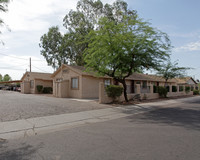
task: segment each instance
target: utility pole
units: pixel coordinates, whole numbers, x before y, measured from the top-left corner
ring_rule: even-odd
[[[30,73],[31,71],[31,56],[30,58]]]

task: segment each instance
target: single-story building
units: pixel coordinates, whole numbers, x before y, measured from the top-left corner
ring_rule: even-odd
[[[49,73],[32,72],[27,72],[22,76],[21,81],[22,81],[21,84],[21,93],[29,94],[29,93],[33,94],[37,94],[38,93],[37,89],[37,85],[42,85],[44,87],[52,87],[53,89],[53,81],[51,77],[53,75]]]
[[[175,78],[176,82],[179,86],[185,85],[186,86],[190,86],[192,91],[195,89],[198,90],[199,89],[198,84],[192,77],[183,77],[181,78]]]
[[[54,72],[52,76],[53,80],[53,95],[57,97],[64,98],[70,97],[71,98],[98,98],[99,96],[99,83],[102,82],[108,85],[111,84],[112,79],[108,77],[97,77],[93,75],[95,74],[84,72],[84,67],[80,66],[76,66],[63,64],[56,72]]]
[[[81,66],[76,66],[63,64],[56,72],[54,72],[52,76],[53,80],[53,95],[57,97],[68,98],[66,97],[75,98],[99,98],[99,84],[102,83],[106,86],[106,85],[113,84],[118,84],[111,78],[106,76],[102,77],[99,77],[95,76],[95,73],[90,73],[84,72],[85,68]],[[165,82],[165,80],[161,77],[150,75],[143,74],[139,73],[134,73],[126,79],[127,88],[127,92],[128,94],[132,94],[136,93],[138,89],[137,87],[141,87],[140,88],[141,93],[150,93],[150,85],[160,86],[164,86]],[[173,80],[170,80],[166,83],[169,85],[175,85],[177,81]]]

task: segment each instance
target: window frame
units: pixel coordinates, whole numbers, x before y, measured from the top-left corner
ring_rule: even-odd
[[[79,90],[79,77],[71,77],[71,89],[74,90]],[[77,88],[74,88],[73,85],[73,79],[77,79]]]
[[[30,88],[34,88],[34,80],[30,80]]]
[[[111,85],[111,79],[104,79],[104,86],[107,86]],[[108,82],[109,80],[109,84],[106,84],[106,82]]]

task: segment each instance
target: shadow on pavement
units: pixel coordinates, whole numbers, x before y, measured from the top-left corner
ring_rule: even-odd
[[[186,108],[174,107],[172,108],[160,108],[153,110],[147,112],[143,114],[130,116],[127,118],[132,119],[131,122],[142,123],[163,123],[168,125],[184,127],[188,129],[199,130],[200,130],[200,111],[198,107],[198,109],[190,108]]]
[[[23,143],[19,144],[16,146],[10,146],[9,144],[9,148],[8,145],[9,143],[6,141],[2,142],[0,142],[0,160],[27,160],[33,158],[34,160],[34,157],[37,152],[41,147],[41,145],[36,146],[34,147],[30,145]]]

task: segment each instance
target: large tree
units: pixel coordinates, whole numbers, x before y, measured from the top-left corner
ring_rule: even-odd
[[[164,33],[151,27],[149,23],[146,22],[139,18],[136,12],[127,9],[127,13],[119,12],[118,15],[117,20],[104,17],[99,22],[99,29],[90,32],[88,39],[89,47],[85,51],[85,58],[87,70],[97,71],[98,74],[102,75],[106,75],[112,77],[116,81],[120,82],[124,88],[124,96],[126,101],[128,101],[127,95],[127,91],[126,78],[130,76],[134,72],[145,69],[157,69],[160,65],[160,63],[164,61],[169,57],[168,53],[171,47],[170,42],[168,36]]]
[[[178,77],[184,77],[186,75],[186,71],[189,69],[192,69],[188,67],[180,67],[178,66],[178,62],[174,62],[172,63],[171,61],[167,61],[167,62],[163,64],[158,68],[157,75],[162,76],[165,80],[165,85],[167,85],[167,81],[170,79],[172,79]]]
[[[65,40],[66,39],[60,32],[58,26],[49,28],[49,30],[47,34],[45,34],[41,37],[39,46],[42,48],[41,53],[45,58],[48,64],[49,65],[50,65],[55,69],[59,67],[63,64],[67,63],[69,57],[67,53],[67,47],[65,47],[67,44]]]
[[[12,81],[12,78],[7,74],[5,74],[2,79],[3,82],[10,81]]]
[[[112,5],[108,4],[104,4],[99,0],[93,1],[95,0],[80,0],[77,4],[76,10],[70,10],[68,14],[64,17],[63,22],[64,27],[66,28],[66,32],[64,36],[62,38],[64,39],[65,45],[62,45],[61,48],[66,51],[67,58],[69,58],[68,61],[71,64],[79,65],[81,66],[85,65],[85,62],[83,58],[83,51],[88,48],[88,43],[86,40],[86,38],[90,31],[97,30],[99,27],[98,23],[101,17],[106,17],[111,20],[115,20],[117,22],[116,23],[121,21],[122,17],[120,13],[126,13],[128,12],[127,7],[127,3],[123,1],[118,0],[114,3]],[[49,65],[54,65],[52,58],[51,60],[52,55],[53,54],[49,51],[52,50],[50,45],[45,45],[47,46],[39,45],[42,49],[41,54],[46,58]],[[42,36],[40,45],[41,44],[46,43],[46,41],[54,42],[57,40],[46,36],[52,32],[50,28],[47,34],[46,34]],[[60,63],[64,63],[58,58],[60,57],[55,56],[57,62]],[[46,37],[45,40],[43,37]]]

